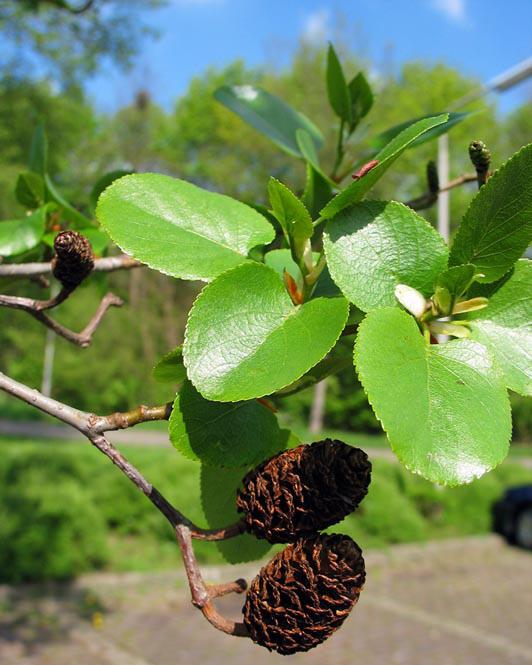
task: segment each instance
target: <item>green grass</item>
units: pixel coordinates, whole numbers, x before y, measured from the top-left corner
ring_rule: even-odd
[[[0,437],[0,581],[66,577],[95,568],[118,571],[144,571],[176,567],[180,561],[171,528],[143,495],[96,450],[87,444],[46,441],[35,442]],[[487,533],[490,528],[490,506],[509,485],[532,481],[532,471],[510,461],[470,485],[452,489],[438,487],[405,471],[398,463],[375,458],[370,492],[358,510],[331,530],[350,534],[364,548],[385,547],[391,544]],[[145,447],[122,445],[121,450],[164,495],[197,524],[207,526],[201,506],[200,465],[183,458],[170,447]],[[199,560],[206,563],[221,563],[224,559],[216,544],[199,542],[196,547]],[[327,436],[339,436],[350,443],[368,448],[383,444],[383,438],[327,432]]]

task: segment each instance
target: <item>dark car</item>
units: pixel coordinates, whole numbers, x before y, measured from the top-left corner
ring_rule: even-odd
[[[502,498],[493,505],[493,527],[494,531],[504,536],[509,543],[517,545],[526,549],[532,550],[532,485],[523,485],[507,489]]]

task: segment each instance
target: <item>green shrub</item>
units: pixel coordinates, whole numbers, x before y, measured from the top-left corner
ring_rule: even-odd
[[[105,522],[87,487],[87,477],[80,464],[72,455],[56,452],[51,456],[43,452],[30,456],[18,451],[4,456],[0,464],[0,582],[15,582],[60,579],[66,579],[103,565],[107,558]]]

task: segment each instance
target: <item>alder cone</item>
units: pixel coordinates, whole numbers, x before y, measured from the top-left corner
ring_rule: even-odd
[[[320,534],[309,538],[304,538],[288,546],[270,561],[251,582],[243,609],[244,621],[251,638],[255,643],[284,655],[307,651],[319,645],[341,626],[357,601],[365,581],[365,567],[361,549],[349,536]]]
[[[237,510],[245,515],[246,529],[257,537],[273,543],[293,542],[302,536],[314,534],[340,521],[354,510],[367,493],[371,477],[371,465],[365,452],[339,441],[328,439],[281,452],[263,463],[247,474],[243,481],[243,488],[237,492]]]
[[[52,260],[52,273],[65,288],[74,289],[90,274],[94,267],[94,261],[92,248],[90,242],[81,234],[74,231],[64,231],[56,236],[54,243],[55,254]]]

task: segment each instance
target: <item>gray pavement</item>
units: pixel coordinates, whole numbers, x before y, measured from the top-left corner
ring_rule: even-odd
[[[367,552],[368,580],[358,605],[344,626],[326,643],[311,652],[290,657],[289,662],[313,665],[471,665],[523,665],[532,663],[532,554],[506,546],[500,539],[492,536],[395,547],[383,552]],[[207,624],[199,612],[190,605],[185,581],[180,571],[152,574],[100,574],[83,577],[72,585],[22,588],[0,587],[0,662],[5,665],[223,665],[227,664],[258,665],[288,662],[245,640],[218,633]],[[258,565],[207,569],[204,576],[213,582],[243,576],[250,580]],[[231,595],[217,603],[225,614],[238,618],[243,598]]]

